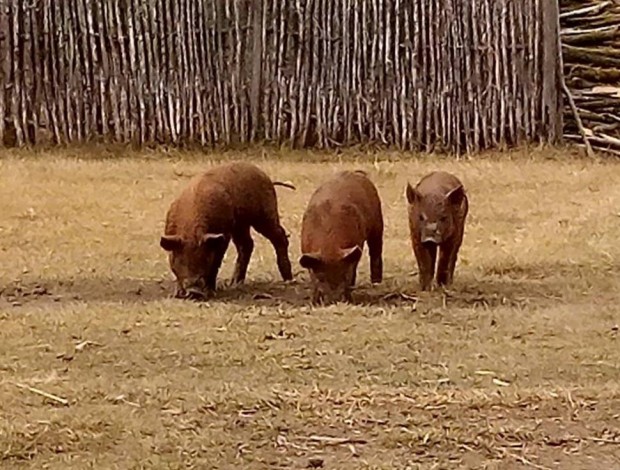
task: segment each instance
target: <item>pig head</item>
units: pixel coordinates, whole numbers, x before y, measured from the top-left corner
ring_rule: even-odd
[[[356,270],[362,254],[362,248],[356,245],[352,247],[334,250],[328,252],[304,253],[300,258],[299,262],[302,267],[309,270],[313,289],[312,302],[318,304],[327,304],[342,301],[351,301],[351,290],[355,283]]]
[[[429,244],[440,245],[453,237],[457,231],[458,219],[465,195],[463,185],[456,187],[445,194],[427,194],[423,195],[408,183],[406,190],[406,195],[409,206],[409,217],[412,233],[424,245]]]
[[[168,252],[170,267],[177,280],[176,298],[206,299],[215,289],[217,273],[230,240],[229,236],[223,233],[206,233],[199,236],[186,238],[179,235],[162,235],[160,241],[160,246]]]

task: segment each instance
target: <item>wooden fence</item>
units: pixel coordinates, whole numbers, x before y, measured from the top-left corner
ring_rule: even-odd
[[[458,153],[534,141],[556,142],[562,134],[557,2],[548,0],[141,0],[0,0],[0,141],[9,146],[49,141],[61,144],[94,139],[118,142],[221,145],[258,141],[322,147],[375,142],[406,149],[450,151]]]

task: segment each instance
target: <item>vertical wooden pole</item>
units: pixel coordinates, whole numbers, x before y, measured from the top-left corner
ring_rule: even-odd
[[[260,101],[262,74],[263,40],[262,28],[264,27],[263,22],[263,0],[254,0],[252,4],[252,22],[253,38],[252,74],[250,86],[250,92],[251,122],[250,127],[251,131],[250,140],[252,141],[256,138],[260,131],[261,124],[260,119]]]
[[[9,46],[8,3],[4,0],[0,0],[0,146],[5,145],[5,119],[8,119],[8,107],[7,92],[9,76],[10,59]]]
[[[545,124],[547,137],[550,143],[555,144],[562,140],[562,126],[563,118],[562,107],[561,82],[560,55],[558,36],[559,32],[559,7],[558,0],[543,0],[542,5],[541,20],[540,24],[542,28],[542,61],[542,120]]]

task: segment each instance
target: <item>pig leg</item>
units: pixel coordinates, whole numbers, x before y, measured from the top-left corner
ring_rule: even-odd
[[[434,275],[437,249],[437,245],[429,245],[425,246],[420,243],[414,243],[414,251],[418,266],[420,283],[420,286],[423,291],[430,290]]]
[[[469,204],[467,198],[465,198],[460,209],[460,213],[458,216],[458,227],[460,227],[450,243],[450,255],[447,263],[445,279],[445,285],[450,285],[453,281],[455,268],[458,257],[458,253],[462,244],[464,233],[464,226],[468,211]]]
[[[382,257],[383,243],[383,232],[378,232],[380,233],[373,234],[368,238],[367,243],[369,251],[370,264],[371,280],[372,283],[382,283],[383,267]]]
[[[350,302],[352,302],[352,292],[356,282],[357,272],[359,264],[359,262],[352,266],[352,272],[351,281],[349,285],[345,290],[345,301]]]
[[[456,249],[452,243],[448,243],[441,246],[440,247],[439,259],[437,269],[437,281],[438,285],[443,286],[447,286],[451,284],[452,278],[451,266],[453,257],[455,256]]]
[[[314,305],[320,305],[322,301],[322,296],[318,288],[314,287],[311,301]]]
[[[289,281],[293,279],[291,265],[288,253],[289,242],[285,231],[279,223],[266,224],[262,223],[255,226],[256,231],[268,239],[274,248],[277,260],[278,269],[284,281]]]
[[[351,288],[347,288],[344,293],[344,298],[345,302],[352,303],[352,290]]]
[[[459,250],[463,240],[463,229],[461,228],[450,240],[441,247],[441,253],[438,266],[438,284],[448,286],[452,283]],[[467,206],[465,206],[465,210],[467,210]],[[461,227],[464,225],[461,222]]]
[[[228,242],[226,245],[216,251],[213,255],[212,263],[208,274],[206,278],[206,288],[211,291],[216,291],[216,281],[219,270],[223,261],[224,256],[228,246]]]
[[[237,251],[237,257],[232,282],[234,284],[242,284],[246,277],[248,267],[254,247],[254,243],[250,233],[250,227],[245,227],[234,232],[232,239]]]
[[[451,284],[453,280],[455,268],[457,261],[458,257],[458,253],[461,245],[461,243],[459,240],[458,244],[453,245],[452,254],[449,261],[448,268],[448,284]]]
[[[467,216],[468,208],[468,202],[465,198],[461,216],[460,229],[456,235],[453,243],[452,254],[449,263],[448,268],[448,272],[449,276],[448,281],[450,283],[452,282],[460,248],[462,244],[464,235],[464,231],[465,217]]]

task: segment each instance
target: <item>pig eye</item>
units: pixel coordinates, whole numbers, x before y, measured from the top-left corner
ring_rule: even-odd
[[[447,216],[441,216],[440,219],[441,222],[446,222],[447,220]]]
[[[420,214],[419,216],[419,220],[421,221],[425,221],[426,220],[426,216],[424,214]]]

